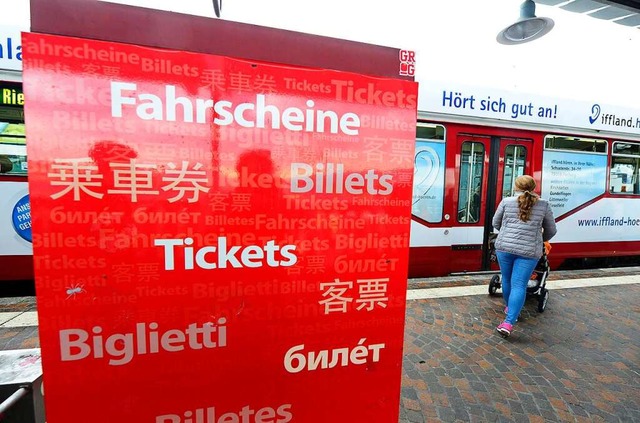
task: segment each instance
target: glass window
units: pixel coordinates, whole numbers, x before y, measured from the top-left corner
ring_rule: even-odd
[[[460,169],[458,207],[458,222],[463,223],[474,223],[479,222],[482,198],[482,189],[484,161],[484,144],[476,142],[464,142],[462,145]]]
[[[416,130],[416,137],[419,139],[432,140],[436,140],[445,141],[445,130],[444,126],[435,124],[430,124],[418,122]]]
[[[638,177],[640,165],[640,144],[624,142],[614,142],[612,150],[612,158],[611,162],[609,190],[611,193],[626,194],[640,194],[639,178]]]
[[[0,122],[0,175],[23,175],[27,173],[27,162],[24,123],[17,124],[4,122]]]
[[[515,179],[520,176],[525,174],[525,168],[527,152],[526,147],[517,145],[508,145],[505,150],[502,197],[505,198],[513,195]]]
[[[554,216],[558,218],[584,205],[607,192],[607,172],[609,159],[607,153],[609,149],[608,141],[600,139],[547,135],[545,139],[545,148],[543,152],[542,167],[541,194],[549,203],[553,211]]]
[[[574,151],[579,151],[593,153],[607,153],[607,144],[606,140],[567,136],[548,135],[545,138],[545,148],[548,149]]]
[[[631,143],[625,142],[614,142],[612,151],[613,155],[629,156],[634,157],[640,157],[640,144]]]
[[[417,128],[414,162],[414,174],[412,208],[412,214],[429,223],[440,223],[443,217],[444,193],[445,157],[445,129],[443,125],[428,124],[419,122]]]

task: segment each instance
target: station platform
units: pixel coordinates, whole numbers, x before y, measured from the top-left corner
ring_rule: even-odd
[[[511,336],[505,340],[494,330],[504,317],[501,296],[488,296],[489,274],[463,275],[442,278],[412,279],[408,281],[407,305],[400,414],[400,423],[442,422],[640,422],[640,277],[640,267],[551,272],[547,281],[550,296],[544,313],[538,313],[535,298],[528,299]],[[30,297],[0,298],[0,350],[39,348],[35,298]]]

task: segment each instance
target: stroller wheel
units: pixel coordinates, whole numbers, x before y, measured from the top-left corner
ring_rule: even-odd
[[[538,312],[542,313],[545,310],[549,295],[549,291],[545,288],[541,288],[540,290],[540,294],[538,296]]]
[[[494,275],[491,279],[488,287],[489,295],[493,296],[496,295],[497,289],[500,288],[500,276],[498,275]]]

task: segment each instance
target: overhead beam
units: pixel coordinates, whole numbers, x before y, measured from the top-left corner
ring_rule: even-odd
[[[290,64],[299,66],[340,70],[378,76],[409,79],[413,77],[399,77],[399,49],[331,38],[211,18],[93,0],[31,0],[31,31],[37,32],[117,42],[227,56],[251,60]]]

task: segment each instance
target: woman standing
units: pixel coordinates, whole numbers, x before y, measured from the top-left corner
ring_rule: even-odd
[[[497,209],[492,222],[495,229],[499,231],[495,244],[497,256],[502,276],[502,290],[505,303],[506,318],[497,328],[498,332],[505,337],[509,336],[525,301],[527,284],[542,254],[543,242],[551,239],[557,232],[555,221],[549,203],[534,193],[536,183],[530,175],[522,175],[515,179],[515,196],[502,199]]]

